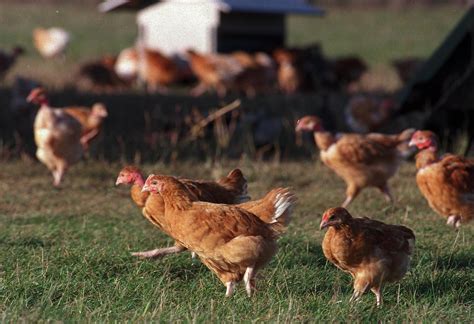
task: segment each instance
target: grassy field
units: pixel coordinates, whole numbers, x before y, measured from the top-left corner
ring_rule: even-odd
[[[470,322],[474,317],[474,244],[474,229],[472,225],[465,226],[458,232],[449,229],[442,218],[434,214],[419,193],[414,180],[414,164],[406,164],[392,182],[396,203],[389,206],[375,189],[364,192],[349,209],[356,216],[369,216],[391,223],[403,224],[413,229],[417,237],[417,247],[411,270],[400,284],[389,285],[385,290],[385,305],[379,310],[371,293],[365,295],[360,303],[353,305],[348,303],[352,291],[350,278],[325,260],[320,245],[323,235],[318,229],[321,215],[326,208],[336,206],[343,200],[344,184],[318,162],[259,164],[243,161],[239,163],[249,181],[249,193],[256,199],[275,186],[292,186],[299,200],[289,232],[279,241],[280,251],[267,268],[261,272],[257,294],[250,300],[241,285],[231,299],[224,298],[225,287],[198,261],[192,261],[188,252],[154,261],[136,259],[128,253],[172,244],[171,240],[147,223],[132,203],[125,188],[114,188],[114,181],[120,166],[93,162],[81,163],[70,171],[62,189],[56,191],[50,184],[50,176],[42,165],[23,162],[1,164],[0,174],[0,319],[5,322],[48,320],[71,321],[154,320],[162,322],[292,322],[339,321],[374,322],[379,321],[402,322]],[[213,168],[208,165],[187,163],[175,166],[147,165],[145,169],[191,177],[216,178],[237,165],[228,162]]]
[[[0,30],[1,48],[7,48],[19,44],[24,45],[28,52],[11,72],[6,82],[11,82],[14,76],[18,74],[35,78],[51,86],[61,87],[68,82],[73,82],[78,63],[95,58],[107,53],[113,54],[133,44],[136,34],[135,14],[131,12],[121,12],[102,15],[93,7],[75,4],[47,5],[7,3],[0,3]],[[382,74],[388,71],[380,67],[387,64],[394,58],[409,56],[427,57],[435,49],[463,14],[464,10],[458,7],[436,7],[428,9],[418,8],[397,12],[385,10],[353,10],[329,9],[325,18],[313,18],[302,16],[290,16],[288,22],[288,45],[302,45],[321,41],[325,53],[331,56],[350,54],[360,55]],[[67,53],[66,60],[43,60],[33,48],[31,34],[34,27],[62,26],[72,33],[72,41]]]

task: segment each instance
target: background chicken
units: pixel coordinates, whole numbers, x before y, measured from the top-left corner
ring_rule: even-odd
[[[84,150],[88,150],[91,141],[98,136],[102,126],[103,122],[108,115],[106,107],[101,103],[95,103],[90,110],[88,107],[70,107],[64,108],[65,112],[74,118],[81,124],[82,128],[82,133],[80,141],[82,145]]]
[[[286,94],[293,94],[301,90],[304,80],[304,74],[302,64],[301,51],[294,49],[277,49],[273,54],[273,56],[278,65],[278,69],[277,76],[278,84],[281,91]]]
[[[65,30],[61,28],[57,27],[53,27],[48,29],[41,28],[37,28],[33,30],[33,39],[35,47],[41,55],[45,58],[50,58],[58,56],[63,54],[70,40],[70,34]]]
[[[0,51],[0,80],[2,80],[5,76],[8,71],[15,63],[18,57],[24,53],[24,49],[20,46],[16,46],[8,53],[4,51]]]
[[[200,95],[209,89],[215,90],[220,97],[225,96],[227,92],[231,89],[235,79],[244,69],[239,59],[231,55],[213,54],[208,55],[200,54],[192,50],[188,50],[187,53],[191,68],[193,72],[199,80],[199,85],[192,90],[192,95]]]
[[[320,157],[324,164],[330,168],[347,183],[346,199],[341,206],[347,207],[363,188],[372,186],[378,188],[385,196],[388,201],[392,201],[392,196],[388,185],[388,181],[396,172],[403,157],[403,153],[400,145],[409,141],[414,130],[410,129],[396,135],[386,135],[373,133],[365,135],[353,134],[345,134],[337,137],[329,132],[325,131],[319,118],[315,116],[305,116],[297,122],[296,131],[306,131],[313,132],[316,144],[320,151]]]
[[[350,301],[357,301],[369,288],[376,296],[376,302],[379,307],[382,302],[382,287],[387,282],[393,282],[401,280],[409,268],[410,258],[413,253],[415,245],[415,236],[412,230],[404,226],[387,224],[367,218],[353,218],[348,211],[341,207],[328,209],[323,215],[320,230],[328,228],[323,240],[322,246],[325,257],[338,268],[351,274],[354,279],[354,292]]]
[[[430,131],[418,131],[414,133],[410,142],[410,146],[415,146],[421,150],[416,157],[416,164],[417,170],[416,180],[419,188],[422,194],[428,202],[431,208],[441,215],[447,218],[447,224],[455,228],[459,228],[462,223],[466,223],[474,218],[474,161],[456,155],[448,154],[442,157],[438,157],[438,141],[436,135]]]
[[[41,88],[35,88],[28,96],[27,101],[41,105],[41,106],[35,118],[34,127],[34,136],[37,147],[36,156],[43,164],[45,164],[52,173],[54,186],[59,186],[67,169],[81,158],[83,151],[80,141],[82,130],[81,124],[74,118],[61,109],[53,108],[50,107],[45,91]]]
[[[390,98],[385,98],[372,94],[359,94],[349,99],[345,109],[346,122],[353,131],[360,133],[372,132],[376,130],[385,123],[386,123],[392,114],[395,108],[395,102]]]
[[[129,84],[120,78],[115,71],[116,57],[109,55],[105,55],[98,60],[94,60],[81,64],[78,74],[78,83],[79,85],[91,90],[98,91],[111,90],[125,87]]]
[[[253,55],[241,52],[237,52],[232,55],[243,65],[243,71],[236,76],[232,86],[235,91],[244,93],[248,97],[254,97],[258,94],[269,93],[274,87],[274,82],[276,79],[276,70],[274,62],[270,56],[262,52],[259,52]]]
[[[135,81],[138,75],[138,51],[134,48],[126,48],[121,51],[116,60],[115,64],[114,69],[117,75],[123,80],[127,82],[131,82]]]
[[[163,197],[165,208],[165,215],[164,230],[184,246],[197,254],[205,265],[216,274],[223,284],[227,287],[226,296],[231,296],[237,283],[243,279],[249,297],[255,289],[255,277],[258,271],[270,261],[277,249],[276,239],[280,232],[281,224],[286,224],[291,212],[294,201],[291,196],[282,196],[275,204],[275,211],[270,224],[265,223],[255,215],[237,206],[199,202],[193,194],[180,181],[173,177],[150,175],[146,181],[143,191],[151,191],[153,197],[159,194]]]
[[[222,178],[217,181],[193,180],[187,179],[178,179],[201,201],[228,204],[238,204],[249,200],[250,198],[247,194],[247,181],[239,169],[233,169],[227,176]],[[116,185],[125,184],[131,185],[131,195],[132,199],[137,206],[141,208],[145,207],[150,193],[141,191],[144,184],[144,179],[141,172],[137,167],[131,166],[126,166],[120,172],[116,181]],[[163,200],[159,195],[151,199],[147,209],[142,210],[144,216],[152,223],[159,228],[162,229],[160,222],[164,214],[164,205]],[[181,252],[187,250],[177,242],[174,247],[156,249],[149,251],[133,253],[132,255],[149,258],[154,258],[164,256],[168,254]]]
[[[138,49],[138,76],[140,80],[146,84],[148,91],[152,92],[156,91],[163,92],[167,92],[167,87],[174,83],[181,81],[186,78],[186,73],[182,67],[177,64],[173,59],[166,56],[158,51],[145,48],[139,44]]]

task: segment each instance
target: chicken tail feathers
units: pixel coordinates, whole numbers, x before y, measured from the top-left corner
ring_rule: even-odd
[[[269,222],[269,226],[274,233],[278,236],[285,232],[289,223],[291,219],[293,208],[296,203],[297,199],[295,195],[287,188],[280,188],[272,190],[273,202],[274,211],[271,219]]]
[[[402,157],[404,158],[408,158],[409,157],[413,154],[415,150],[414,149],[409,147],[408,144],[413,134],[416,130],[412,128],[409,128],[400,133],[400,134],[396,135],[398,143],[397,149]]]
[[[246,202],[250,200],[250,196],[248,196],[248,190],[247,180],[240,169],[233,169],[227,176],[219,180],[218,183],[230,190],[235,191],[236,193],[235,203],[242,203]]]
[[[399,134],[398,133],[397,137],[400,142],[406,142],[410,141],[410,140],[412,136],[416,130],[414,128],[410,128],[403,131]]]

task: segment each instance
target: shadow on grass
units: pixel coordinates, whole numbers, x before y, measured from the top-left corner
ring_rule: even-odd
[[[436,259],[436,264],[435,269],[446,269],[444,270],[453,269],[460,270],[467,269],[472,271],[474,267],[474,260],[473,256],[463,252],[458,253],[451,255],[445,255],[439,256],[437,260]]]

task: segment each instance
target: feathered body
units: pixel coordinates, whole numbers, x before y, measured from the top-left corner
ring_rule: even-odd
[[[191,69],[201,83],[193,91],[193,95],[200,95],[207,89],[214,89],[219,96],[224,96],[231,87],[235,79],[244,69],[239,59],[231,55],[214,54],[210,55],[204,55],[192,50],[187,51]]]
[[[80,141],[82,130],[81,124],[74,118],[61,109],[50,107],[45,96],[44,90],[36,88],[32,91],[28,97],[28,101],[41,104],[41,106],[35,118],[34,125],[34,136],[37,147],[36,156],[52,172],[54,180],[54,185],[58,186],[61,182],[63,176],[67,169],[73,164],[79,161],[83,153],[83,150]]]
[[[34,45],[38,51],[43,57],[48,58],[54,57],[63,54],[70,40],[70,34],[62,28],[57,27],[53,27],[48,29],[39,28],[34,29],[33,34]]]
[[[4,52],[5,51],[0,51],[0,80],[3,79],[3,78],[8,71],[15,63],[18,57],[24,53],[24,49],[22,47],[18,46],[14,48],[13,48],[10,53]]]
[[[271,223],[266,223],[250,212],[236,206],[199,202],[193,193],[189,191],[183,183],[172,177],[151,175],[147,180],[143,189],[152,192],[152,196],[161,195],[164,201],[165,209],[163,224],[163,230],[168,233],[179,243],[197,254],[205,265],[212,270],[227,288],[227,297],[232,294],[236,283],[244,279],[246,283],[246,289],[249,295],[253,292],[255,275],[258,270],[268,263],[277,250],[276,239],[279,235],[281,227],[280,223],[286,223],[291,214],[292,200],[287,199],[277,208]]]
[[[413,130],[409,129],[399,134],[393,135],[387,135],[372,133],[366,135],[354,134],[345,134],[340,136],[336,136],[331,133],[323,130],[320,119],[314,116],[306,116],[298,121],[296,131],[313,131],[316,144],[320,151],[320,156],[323,163],[331,169],[347,183],[346,199],[342,205],[345,208],[358,194],[364,187],[375,187],[381,190],[385,195],[388,200],[392,200],[388,184],[388,180],[396,173],[403,158],[403,153],[399,146],[404,143],[409,141]]]
[[[92,140],[97,137],[101,129],[103,122],[108,115],[106,107],[100,103],[95,103],[90,110],[88,107],[70,107],[64,108],[65,112],[77,120],[82,126],[81,143],[86,151],[87,150]]]
[[[381,292],[383,285],[387,282],[400,281],[408,270],[415,243],[415,236],[411,229],[404,226],[387,224],[367,218],[353,218],[343,207],[329,209],[324,213],[321,224],[321,229],[328,228],[322,244],[323,252],[326,258],[338,268],[351,274],[354,279],[354,293],[351,300],[356,300],[369,289],[373,291],[376,296],[378,306],[383,301]]]
[[[232,204],[236,204],[248,201],[250,198],[247,194],[247,182],[240,169],[233,169],[227,176],[215,181],[196,180],[184,179],[179,180],[195,195],[198,200],[217,203]],[[154,225],[163,230],[164,204],[162,197],[160,195],[156,195],[149,199],[149,192],[142,192],[144,181],[141,171],[137,168],[132,166],[127,166],[121,170],[117,179],[116,184],[131,184],[131,197],[135,204],[142,209],[143,215]],[[170,253],[174,253],[184,251],[185,249],[173,250],[175,249],[164,248],[166,249],[159,249],[143,252],[138,252],[133,255],[144,257],[160,257]],[[179,246],[178,242],[175,246]]]
[[[417,169],[416,180],[418,186],[422,194],[428,202],[431,208],[440,215],[448,219],[448,225],[458,228],[462,223],[466,223],[470,221],[474,218],[474,161],[458,156],[452,154],[448,154],[442,157],[438,157],[437,146],[437,139],[436,135],[429,131],[417,131],[412,138],[411,145],[415,145],[421,150],[416,157],[416,165]]]

